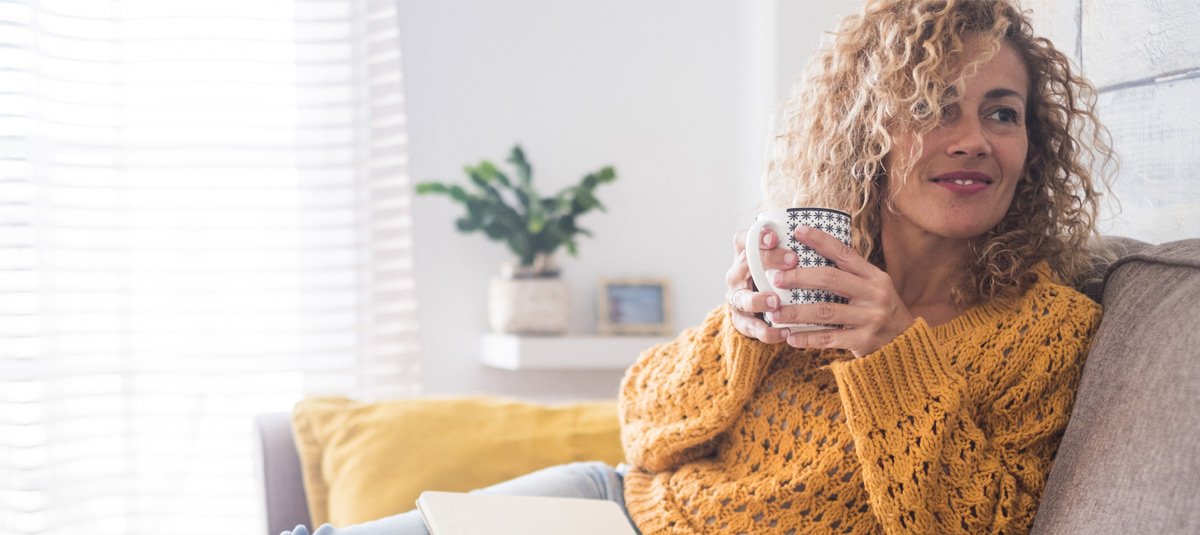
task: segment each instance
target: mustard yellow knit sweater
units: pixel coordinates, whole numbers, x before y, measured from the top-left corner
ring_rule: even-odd
[[[675,341],[647,350],[626,373],[621,394],[622,437],[628,461],[636,468],[627,476],[625,496],[629,511],[643,533],[783,534],[840,533],[1024,533],[1029,531],[1051,462],[1068,418],[1084,356],[1100,316],[1099,306],[1074,290],[1052,282],[1042,268],[1039,281],[1017,301],[976,306],[950,322],[931,328],[921,319],[888,345],[858,360],[843,351],[802,350],[750,340],[733,330],[724,307],[711,312],[701,326],[683,332]]]

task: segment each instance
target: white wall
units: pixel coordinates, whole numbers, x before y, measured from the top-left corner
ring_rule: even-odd
[[[1103,124],[1110,130],[1120,166],[1113,190],[1120,203],[1107,206],[1104,231],[1154,242],[1200,237],[1200,181],[1195,170],[1200,167],[1200,129],[1200,109],[1194,104],[1200,100],[1200,5],[1190,0],[1167,0],[1152,2],[1114,2],[1106,0],[1030,0],[1024,4],[1033,10],[1036,24],[1064,51],[1071,52],[1086,77],[1099,89],[1098,110]]]
[[[861,7],[860,2],[844,0],[752,0],[741,4],[744,13],[742,30],[744,38],[739,44],[745,59],[745,76],[741,78],[743,93],[737,104],[743,129],[739,137],[742,175],[755,178],[739,183],[739,206],[756,206],[762,194],[760,179],[765,170],[768,145],[778,126],[784,101],[791,93],[811,55],[845,15],[858,11]],[[743,215],[743,220],[750,220],[754,216],[751,211]]]
[[[593,332],[595,282],[599,277],[654,276],[671,279],[676,329],[695,324],[724,297],[723,275],[731,259],[733,234],[754,216],[771,112],[779,95],[778,62],[803,63],[799,42],[811,49],[820,41],[811,22],[799,29],[777,29],[780,10],[808,21],[831,21],[849,4],[840,1],[790,2],[781,10],[777,0],[670,1],[604,1],[494,0],[446,2],[399,0],[410,142],[410,174],[414,180],[463,180],[462,165],[486,158],[501,163],[513,143],[521,142],[534,166],[536,183],[545,191],[556,191],[605,164],[615,165],[619,180],[597,192],[610,211],[586,215],[580,222],[596,235],[582,240],[579,259],[558,255],[573,293],[572,334]],[[478,361],[479,338],[486,333],[485,286],[509,253],[481,236],[457,234],[452,223],[462,209],[443,198],[417,197],[414,227],[425,388],[431,394],[477,392],[545,399],[612,397],[623,372],[513,372],[485,368]],[[779,41],[789,43],[781,57]]]
[[[734,2],[585,2],[513,1],[448,2],[400,1],[400,12],[410,138],[410,173],[414,180],[444,179],[463,180],[462,164],[488,158],[501,164],[513,142],[521,142],[534,166],[535,182],[547,193],[577,182],[584,173],[612,163],[619,180],[597,191],[609,212],[589,214],[580,220],[596,237],[582,239],[579,259],[558,255],[573,291],[572,332],[592,332],[595,282],[601,276],[660,276],[673,281],[677,327],[695,323],[723,298],[722,281],[739,207],[730,203],[739,179],[735,164],[739,52],[738,7]],[[425,386],[428,393],[482,392],[538,398],[612,397],[622,372],[512,372],[484,368],[478,361],[479,338],[486,332],[485,285],[509,253],[480,235],[461,235],[452,226],[461,208],[442,198],[418,197],[415,204],[415,240]]]

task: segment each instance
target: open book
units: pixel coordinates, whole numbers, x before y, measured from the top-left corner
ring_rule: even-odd
[[[567,498],[535,497],[426,491],[415,502],[431,535],[636,535],[619,505],[611,501]]]

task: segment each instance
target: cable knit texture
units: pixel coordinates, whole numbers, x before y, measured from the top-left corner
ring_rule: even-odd
[[[683,332],[675,341],[648,349],[625,375],[621,395],[622,438],[628,461],[636,468],[626,477],[626,503],[642,533],[759,533],[1027,533],[1071,406],[1088,344],[1099,322],[1100,306],[1072,289],[1052,282],[1044,265],[1037,282],[1020,300],[976,306],[944,325],[931,327],[920,319],[888,345],[860,359],[840,350],[802,350],[759,342],[736,333],[724,307],[711,312],[701,326]]]

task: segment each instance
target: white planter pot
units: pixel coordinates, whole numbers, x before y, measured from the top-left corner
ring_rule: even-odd
[[[488,292],[488,302],[489,322],[493,331],[498,333],[555,335],[566,333],[568,326],[570,307],[569,289],[565,281],[557,277],[516,279],[501,277],[493,277],[490,282]]]

